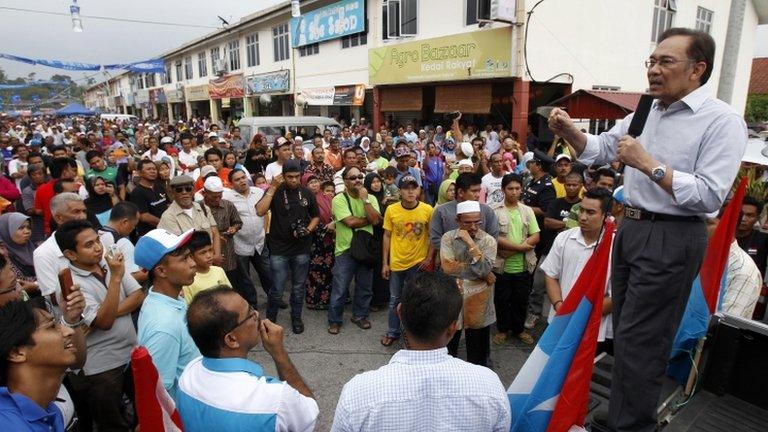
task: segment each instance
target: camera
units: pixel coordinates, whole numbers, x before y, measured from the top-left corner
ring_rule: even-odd
[[[291,227],[294,231],[297,238],[301,238],[310,234],[310,232],[307,227],[307,223],[300,219],[292,223],[291,222]]]

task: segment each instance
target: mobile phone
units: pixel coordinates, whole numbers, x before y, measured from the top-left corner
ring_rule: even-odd
[[[116,256],[118,251],[118,247],[114,244],[110,246],[109,247],[106,256],[110,259],[114,259]]]
[[[68,267],[59,272],[58,276],[61,289],[62,297],[62,301],[65,303],[68,297],[72,292],[73,281],[71,271]]]

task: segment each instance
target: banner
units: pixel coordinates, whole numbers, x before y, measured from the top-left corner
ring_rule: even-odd
[[[234,98],[240,98],[244,97],[244,78],[242,74],[233,74],[231,75],[227,75],[209,82],[208,89],[209,96],[211,99]]]
[[[245,78],[245,91],[248,96],[266,93],[271,93],[288,92],[290,89],[290,70],[281,70],[281,71],[252,75]]]
[[[150,102],[156,104],[165,104],[166,102],[166,98],[165,93],[163,88],[158,88],[154,89],[150,89]]]
[[[379,48],[369,49],[369,77],[371,85],[413,83],[422,82],[508,77],[512,77],[511,60],[511,26],[495,29],[479,31],[411,42],[392,44]]]
[[[45,85],[55,85],[68,86],[72,83],[69,81],[36,81],[36,82],[20,84],[0,84],[0,90],[18,89],[22,89],[36,86]]]
[[[185,86],[184,91],[184,96],[187,101],[200,101],[209,99],[209,93],[208,84],[193,86]]]
[[[343,36],[365,32],[365,0],[344,0],[339,2],[304,13],[300,16],[290,20],[290,27],[293,47],[298,47],[323,41],[339,38]]]
[[[103,65],[97,64],[74,62],[68,62],[56,60],[34,59],[27,58],[8,54],[0,53],[0,58],[24,63],[32,65],[41,65],[59,69],[74,71],[98,71],[102,69],[112,70],[115,69],[122,69],[140,73],[165,73],[164,63],[162,59],[154,59],[131,63]]]
[[[144,90],[139,90],[137,91],[135,100],[136,104],[140,104],[149,103],[150,99],[149,90],[143,89]]]
[[[167,90],[165,93],[167,102],[174,103],[179,103],[184,101],[184,91],[180,89],[176,89],[178,90]]]
[[[357,84],[348,86],[324,87],[302,89],[300,94],[305,100],[307,105],[318,106],[329,106],[333,105],[340,106],[344,105],[349,106],[362,106],[364,101],[365,93],[365,84]]]

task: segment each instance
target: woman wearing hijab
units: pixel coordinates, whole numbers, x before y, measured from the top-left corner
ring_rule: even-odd
[[[120,201],[116,194],[113,183],[107,183],[101,176],[94,176],[86,181],[86,189],[88,193],[88,197],[84,201],[87,212],[87,220],[98,229],[106,225],[110,217],[112,207]]]
[[[436,202],[436,206],[444,204],[455,199],[455,180],[451,179],[447,179],[442,182],[439,188],[437,201]]]
[[[304,174],[301,181],[303,186],[311,190],[315,195],[320,221],[316,230],[312,235],[312,246],[310,255],[309,270],[306,285],[306,301],[308,309],[321,310],[328,310],[332,285],[332,270],[335,260],[335,224],[331,213],[332,206],[331,201],[333,197],[333,191],[329,194],[324,193],[325,183],[321,186],[316,176],[309,172]]]
[[[370,310],[374,312],[388,309],[390,294],[388,280],[383,279],[381,275],[381,259],[377,259],[373,271],[372,295]],[[364,179],[364,185],[369,195],[373,195],[378,200],[381,214],[384,215],[386,210],[387,205],[382,204],[384,199],[384,186],[380,177],[377,173],[368,173]],[[378,240],[380,245],[383,240],[384,231],[381,224],[373,226],[373,237]]]
[[[19,284],[24,291],[28,293],[34,292],[38,290],[37,280],[33,260],[33,254],[35,249],[35,245],[31,240],[31,222],[29,217],[21,213],[13,212],[0,215],[0,239],[8,257],[13,271],[17,278]]]

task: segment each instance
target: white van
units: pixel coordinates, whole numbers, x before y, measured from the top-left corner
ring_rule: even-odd
[[[331,118],[316,116],[301,116],[297,117],[285,116],[265,116],[263,117],[245,117],[241,119],[238,125],[241,131],[241,135],[248,143],[256,133],[260,134],[266,138],[266,143],[271,146],[278,137],[285,135],[286,131],[290,131],[294,136],[301,135],[306,144],[315,133],[322,134],[325,129],[329,127],[337,131],[340,127],[339,123],[335,120]]]
[[[121,114],[111,114],[101,114],[99,118],[103,121],[109,121],[113,122],[117,121],[124,122],[131,122],[138,121],[138,117],[133,115]]]

